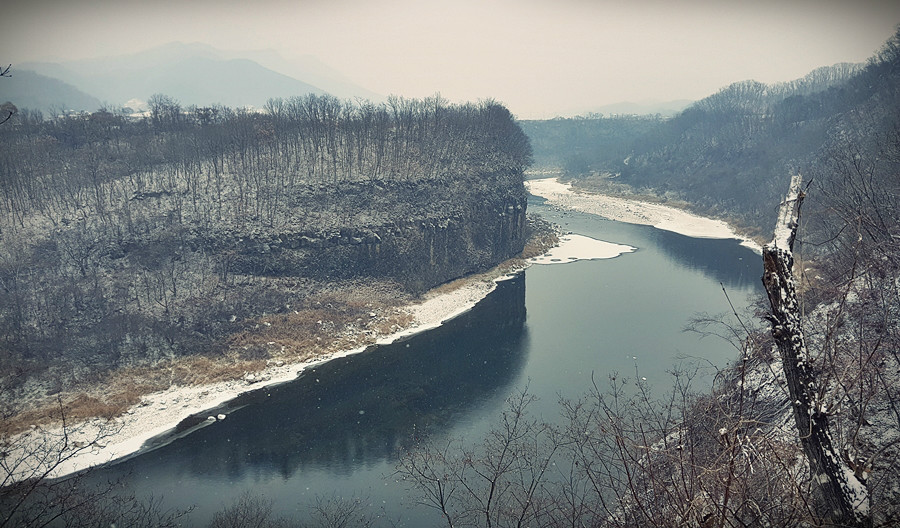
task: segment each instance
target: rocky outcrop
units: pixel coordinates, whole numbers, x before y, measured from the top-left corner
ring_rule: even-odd
[[[237,252],[231,271],[244,274],[306,277],[319,280],[337,280],[369,277],[396,281],[411,291],[418,292],[470,273],[488,268],[522,251],[525,239],[526,197],[521,185],[508,189],[495,189],[493,195],[478,195],[467,192],[451,193],[445,188],[435,189],[430,182],[423,182],[409,187],[403,192],[417,194],[419,198],[437,191],[445,193],[443,199],[412,214],[404,209],[411,203],[401,195],[393,206],[368,217],[381,221],[365,223],[358,221],[341,227],[279,232],[261,232],[234,240],[219,239],[213,243],[218,246],[229,245]],[[346,211],[347,215],[354,216],[355,211]]]

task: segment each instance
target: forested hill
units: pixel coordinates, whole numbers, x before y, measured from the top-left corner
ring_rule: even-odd
[[[307,316],[313,321],[370,311],[366,304],[417,292],[468,273],[485,269],[523,250],[526,204],[522,173],[532,157],[528,140],[505,107],[491,101],[454,106],[439,98],[413,100],[394,98],[382,105],[341,102],[332,96],[311,96],[269,102],[263,114],[221,107],[184,107],[165,95],[151,98],[151,115],[138,120],[106,111],[43,120],[39,114],[22,110],[0,129],[0,382],[19,383],[30,370],[56,369],[64,380],[104,367],[141,365],[190,353],[226,354],[236,338],[280,343],[282,351],[297,343],[254,334],[261,317],[283,315],[283,325],[302,335],[304,309],[325,306],[322,295],[329,292],[329,313]],[[363,285],[352,303],[333,293],[348,280]]]
[[[853,111],[876,93],[867,79],[872,72],[849,65],[838,65],[830,68],[822,68],[795,82],[771,85],[750,81],[736,83],[696,103],[677,116],[636,140],[631,155],[617,167],[622,182],[641,188],[650,188],[659,193],[670,192],[705,209],[707,213],[734,215],[751,225],[766,229],[774,220],[775,207],[784,188],[785,175],[794,168],[802,170],[819,161],[824,151],[837,140],[843,127],[841,116]]]
[[[673,118],[659,121],[633,137],[623,147],[621,138],[630,136],[635,128],[626,121],[604,120],[609,126],[622,125],[610,139],[598,138],[592,149],[585,141],[577,142],[561,155],[568,175],[590,186],[591,175],[610,173],[614,182],[627,184],[636,190],[691,202],[706,214],[728,216],[760,230],[769,230],[773,224],[776,208],[792,169],[809,174],[823,174],[834,155],[863,145],[899,126],[900,59],[896,35],[865,65],[843,64],[821,68],[796,81],[769,85],[753,81],[737,82],[694,104]],[[538,166],[543,161],[540,150],[536,149]],[[572,131],[583,125],[572,120]],[[610,151],[622,153],[617,157],[609,156]],[[814,207],[815,196],[811,196],[809,207]]]
[[[534,154],[535,162],[533,168],[536,171],[559,169],[572,176],[582,176],[593,171],[615,166],[630,154],[634,140],[652,130],[662,122],[662,118],[655,116],[619,116],[611,117],[593,116],[591,117],[561,118],[549,120],[527,120],[521,122],[521,126],[530,139]]]

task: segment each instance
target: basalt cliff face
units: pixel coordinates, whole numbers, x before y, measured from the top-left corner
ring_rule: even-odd
[[[508,188],[497,187],[488,195],[453,191],[449,186],[426,183],[411,185],[356,185],[338,189],[327,198],[319,195],[319,199],[333,199],[347,203],[362,194],[375,193],[393,198],[393,207],[380,211],[366,223],[358,219],[349,225],[318,227],[299,231],[261,232],[234,240],[222,239],[212,243],[237,248],[232,270],[240,273],[303,277],[325,281],[368,278],[389,280],[401,284],[412,293],[417,293],[461,276],[486,269],[521,252],[525,241],[526,197],[521,183]]]

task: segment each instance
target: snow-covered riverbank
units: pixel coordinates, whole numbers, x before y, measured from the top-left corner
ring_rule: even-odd
[[[361,347],[340,351],[323,359],[297,363],[271,364],[263,371],[241,379],[200,386],[174,386],[166,390],[145,396],[140,404],[132,408],[124,415],[109,422],[99,418],[69,429],[70,444],[80,452],[58,466],[50,476],[58,477],[124,457],[141,450],[146,441],[169,431],[186,418],[216,408],[246,392],[294,380],[303,370],[330,360],[363,352],[367,347]],[[424,301],[402,308],[413,316],[413,322],[408,328],[380,338],[377,344],[386,344],[432,328],[470,309],[495,288],[495,282],[478,277],[453,290],[425,296]],[[61,429],[49,429],[30,432],[36,437],[61,435]],[[88,444],[104,431],[115,431],[110,435],[92,446]],[[224,415],[210,412],[209,422],[228,418]]]
[[[724,221],[698,216],[679,209],[658,204],[598,194],[577,192],[572,189],[570,185],[561,183],[556,177],[525,181],[526,186],[531,194],[545,198],[548,202],[559,207],[594,214],[616,221],[650,226],[696,238],[740,239],[741,244],[761,254],[761,247],[755,242],[739,235]]]
[[[246,392],[293,380],[306,369],[332,359],[364,352],[365,346],[337,352],[323,359],[293,363],[272,363],[262,372],[239,379],[199,386],[173,386],[166,390],[144,396],[141,403],[129,409],[127,413],[111,421],[97,419],[68,427],[65,431],[60,427],[36,427],[11,443],[15,446],[9,453],[10,460],[37,451],[52,451],[68,444],[62,463],[52,459],[54,467],[48,477],[59,477],[131,455],[143,449],[147,441],[170,431],[187,417],[209,414],[208,425],[215,426],[215,422],[228,417],[213,410]],[[441,287],[426,295],[418,302],[400,309],[412,315],[411,325],[392,334],[380,336],[376,344],[387,344],[439,326],[445,322],[464,313],[495,289],[497,282],[510,276],[494,277],[497,271],[465,278],[455,288]],[[599,241],[577,235],[569,235],[561,238],[559,246],[544,255],[531,259],[529,263],[555,264],[587,259],[611,258],[635,248]],[[36,467],[47,460],[33,458],[18,467],[16,480],[42,474],[44,470]]]

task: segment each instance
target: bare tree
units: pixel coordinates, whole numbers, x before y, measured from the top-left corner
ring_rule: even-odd
[[[246,492],[231,505],[216,513],[208,526],[212,528],[287,528],[292,525],[285,520],[275,517],[272,510],[273,502],[263,497]]]
[[[436,443],[424,441],[413,450],[402,452],[396,472],[417,496],[417,503],[440,511],[446,526],[474,526],[497,527],[547,525],[556,509],[550,483],[556,457],[565,439],[554,426],[530,417],[526,410],[536,398],[524,391],[510,397],[498,423],[488,432],[479,444],[463,445],[455,441]]]
[[[327,497],[317,496],[310,512],[310,516],[312,521],[311,525],[320,528],[368,528],[374,525],[375,519],[375,514],[367,500],[355,497],[347,498],[332,495]]]
[[[63,478],[54,478],[58,472],[80,456],[102,447],[119,430],[113,425],[102,425],[86,432],[78,431],[68,423],[66,407],[59,401],[59,414],[61,426],[50,431],[43,431],[39,428],[23,434],[0,436],[0,528],[19,526],[37,527],[54,526],[77,527],[106,527],[117,523],[121,526],[174,528],[187,511],[163,510],[158,500],[139,501],[133,493],[123,492],[122,482],[116,481],[88,485],[86,478],[88,472],[77,472]],[[4,421],[9,410],[4,409]],[[2,430],[9,429],[4,422]]]
[[[800,207],[804,197],[801,175],[796,174],[792,178],[787,196],[780,208],[773,241],[763,247],[764,271],[763,281],[771,306],[770,320],[772,327],[772,334],[779,350],[793,408],[793,414],[802,447],[810,466],[812,484],[820,502],[817,506],[818,513],[828,521],[841,526],[871,526],[868,491],[864,483],[846,464],[832,439],[826,405],[819,390],[819,384],[813,372],[801,322],[801,308],[797,296],[793,271],[794,262],[793,249],[799,223]]]
[[[0,124],[4,123],[17,113],[18,109],[13,103],[8,101],[0,105]],[[10,74],[11,64],[8,64],[5,68],[0,65],[0,77],[10,77],[13,75]]]
[[[8,101],[0,105],[0,124],[4,123],[13,117],[18,111],[17,107],[11,102]]]

